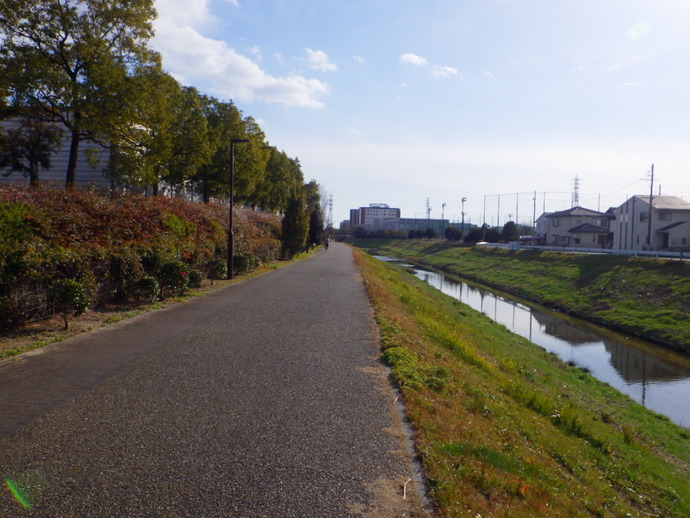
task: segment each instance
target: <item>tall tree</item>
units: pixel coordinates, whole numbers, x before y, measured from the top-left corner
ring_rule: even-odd
[[[108,173],[112,180],[121,185],[139,187],[156,185],[165,172],[172,153],[173,143],[173,134],[171,129],[175,123],[175,111],[172,106],[180,96],[181,88],[175,79],[161,70],[158,65],[139,68],[128,80],[128,87],[131,92],[126,118],[130,123],[122,125],[112,136],[111,144],[112,148],[109,162]]]
[[[307,241],[310,245],[317,245],[322,243],[324,231],[324,221],[321,206],[321,191],[320,187],[316,181],[313,180],[304,186],[306,198],[306,210],[309,216],[309,225]]]
[[[109,139],[109,131],[129,122],[122,119],[123,105],[127,103],[126,77],[141,64],[159,61],[158,55],[146,46],[153,33],[152,21],[155,17],[154,0],[133,0],[126,2],[118,0],[0,0],[0,75],[6,80],[12,105],[32,115],[40,116],[41,120],[62,123],[66,128],[71,142],[65,180],[67,187],[74,184],[80,142],[87,140],[103,142]]]
[[[160,179],[173,187],[178,187],[192,179],[202,165],[208,162],[210,158],[210,151],[208,135],[208,125],[202,109],[202,100],[197,90],[190,87],[183,87],[172,104],[173,116],[173,124],[169,129],[172,140],[171,154],[165,168],[165,172]]]
[[[230,143],[233,138],[244,138],[244,129],[241,111],[230,101],[226,102],[210,97],[201,96],[201,103],[202,110],[206,118],[208,129],[209,160],[199,168],[193,178],[194,182],[200,187],[204,201],[208,202],[214,196],[226,197],[229,195]]]
[[[255,190],[251,200],[252,205],[273,213],[282,212],[286,210],[290,193],[303,183],[303,178],[299,169],[299,163],[291,160],[285,152],[269,146],[269,158],[266,165],[264,177]]]
[[[309,216],[306,209],[305,196],[304,190],[300,188],[293,192],[288,201],[285,213],[283,217],[281,237],[283,255],[286,259],[290,259],[303,250],[306,244],[309,224]]]
[[[509,221],[504,224],[501,234],[501,239],[506,242],[511,241],[515,241],[519,239],[519,234],[517,224],[513,221]]]
[[[239,202],[251,202],[253,195],[260,185],[266,173],[266,165],[270,156],[270,152],[265,142],[265,135],[257,122],[251,117],[246,117],[243,121],[243,130],[241,138],[245,138],[249,141],[236,148],[235,185],[235,199]]]

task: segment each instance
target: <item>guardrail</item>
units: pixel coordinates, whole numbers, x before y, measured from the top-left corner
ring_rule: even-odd
[[[554,246],[520,245],[498,243],[483,243],[479,246],[485,246],[510,249],[533,250],[555,251],[569,253],[600,254],[605,254],[626,256],[639,257],[664,258],[684,260],[688,257],[688,252],[658,251],[647,251],[627,250],[609,249],[587,248],[562,247]]]

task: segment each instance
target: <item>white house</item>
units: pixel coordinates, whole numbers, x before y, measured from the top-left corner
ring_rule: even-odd
[[[613,248],[624,250],[659,250],[682,251],[690,250],[690,204],[678,197],[665,195],[653,196],[650,206],[650,196],[637,195],[630,198],[618,208],[614,209],[615,219],[613,226]]]
[[[563,211],[550,213],[543,216],[547,221],[545,240],[546,246],[558,246],[580,248],[608,248],[610,244],[610,233],[609,222],[613,219],[613,215],[596,211],[577,206]]]

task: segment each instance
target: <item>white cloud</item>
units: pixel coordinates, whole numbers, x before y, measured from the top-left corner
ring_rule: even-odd
[[[307,60],[309,63],[309,68],[328,72],[337,71],[338,67],[333,63],[329,61],[328,55],[324,52],[320,50],[313,50],[309,48],[306,48],[307,56]]]
[[[166,21],[175,23],[177,25],[194,25],[207,22],[211,20],[209,7],[210,0],[155,0],[155,7],[158,13],[158,17],[157,21]]]
[[[215,20],[209,9],[210,0],[156,0],[156,8],[159,15],[155,23],[156,34],[152,41],[152,47],[162,55],[164,68],[184,85],[195,85],[205,92],[221,98],[252,102],[256,101],[302,107],[316,108],[323,107],[322,97],[328,93],[328,85],[320,80],[296,75],[277,77],[264,70],[250,58],[239,53],[224,41],[203,36],[204,27],[212,24]],[[259,60],[258,47],[252,47],[249,53]],[[330,65],[327,60],[320,64],[327,69]],[[238,5],[237,0],[229,0],[233,5]]]
[[[401,55],[399,61],[402,63],[406,63],[411,64],[417,66],[426,66],[429,62],[424,58],[415,54],[409,53],[405,53]]]
[[[435,65],[432,68],[432,75],[440,77],[448,77],[453,75],[457,75],[459,72],[455,67]]]
[[[430,65],[427,59],[418,55],[411,53],[404,53],[399,57],[399,62],[409,64],[420,67],[426,67]],[[447,77],[458,74],[459,72],[456,68],[448,66],[436,65],[431,65],[431,72],[433,76],[440,77]]]
[[[354,57],[353,55],[353,60],[357,62],[361,63],[365,62],[365,59],[363,57],[356,55]]]

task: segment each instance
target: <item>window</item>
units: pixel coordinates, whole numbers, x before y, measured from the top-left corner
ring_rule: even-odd
[[[659,212],[658,215],[659,221],[671,221],[672,218],[670,217],[672,216],[671,212],[666,211],[664,212]]]
[[[646,212],[642,212],[644,213],[640,213],[639,217],[639,221],[642,222],[646,222],[648,219],[648,213]]]
[[[553,218],[552,221],[552,225],[553,227],[557,227],[559,226],[559,222],[558,218]]]

